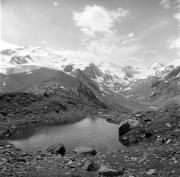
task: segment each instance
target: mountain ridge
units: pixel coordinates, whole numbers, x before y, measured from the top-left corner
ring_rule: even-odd
[[[112,104],[119,105],[119,106],[126,105],[128,109],[136,110],[143,109],[155,109],[158,104],[150,99],[155,92],[159,88],[152,87],[153,83],[162,80],[167,80],[169,76],[167,75],[176,70],[176,67],[171,65],[167,66],[159,63],[155,63],[147,68],[135,68],[129,65],[129,66],[120,67],[119,65],[112,62],[88,63],[84,62],[84,63],[76,61],[71,58],[66,58],[61,55],[49,50],[49,49],[37,47],[24,47],[26,48],[10,49],[0,51],[1,58],[0,61],[2,64],[0,68],[0,72],[4,74],[0,76],[3,78],[8,75],[11,77],[23,73],[25,77],[34,73],[42,69],[53,70],[61,73],[62,76],[64,73],[72,77],[77,78],[84,84],[94,92],[101,99],[103,99]],[[1,91],[7,88],[6,81],[1,81],[0,84]],[[40,80],[44,78],[43,74],[41,74],[41,78]],[[49,75],[45,73],[46,77]],[[35,75],[32,77],[36,77],[36,73]]]

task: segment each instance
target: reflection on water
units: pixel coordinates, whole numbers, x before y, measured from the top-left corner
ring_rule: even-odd
[[[103,119],[99,118],[92,118],[88,117],[78,122],[72,124],[54,125],[49,125],[30,127],[25,129],[21,129],[15,132],[14,136],[12,138],[9,142],[14,144],[17,147],[27,152],[35,152],[39,150],[45,151],[50,145],[61,142],[65,145],[67,153],[71,153],[75,147],[80,146],[84,146],[93,147],[102,152],[111,151],[118,151],[122,146],[118,140],[119,139],[118,134],[118,125],[109,123]]]

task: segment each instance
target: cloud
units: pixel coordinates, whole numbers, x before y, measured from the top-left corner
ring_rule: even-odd
[[[180,36],[176,38],[171,38],[169,41],[169,48],[172,49],[180,49]]]
[[[57,7],[59,4],[57,1],[53,1],[53,5]]]
[[[159,52],[157,50],[147,49],[143,51],[142,52],[142,53],[147,54],[157,54]]]
[[[124,37],[122,36],[118,36],[115,32],[108,34],[104,37],[92,40],[87,42],[86,45],[86,50],[91,53],[92,53],[97,56],[101,56],[99,57],[104,59],[102,60],[109,61],[117,62],[121,65],[128,64],[128,58],[133,57],[134,57],[134,55],[142,49],[142,48],[143,47],[138,44],[132,44],[134,43],[126,44],[122,44],[121,42]]]
[[[171,7],[180,8],[180,0],[161,0],[160,5],[161,5],[165,8],[167,9]]]
[[[80,29],[83,32],[84,36],[83,42],[84,50],[85,51],[92,54],[103,61],[112,61],[117,62],[123,65],[128,63],[128,59],[129,57],[133,57],[133,55],[141,49],[141,46],[137,44],[127,43],[129,44],[123,44],[122,41],[127,40],[133,39],[134,35],[134,33],[132,32],[124,36],[120,34],[115,25],[121,22],[123,18],[125,18],[129,13],[129,11],[119,8],[115,10],[109,10],[101,6],[95,5],[91,6],[86,6],[84,10],[80,12],[74,12],[73,14],[73,18],[75,22],[75,23]]]
[[[128,36],[130,38],[132,38],[134,35],[133,31],[132,33],[129,33]]]
[[[121,39],[121,38],[120,34],[119,37],[114,30],[113,32],[107,34],[103,36],[96,36],[96,38],[92,39],[88,40],[90,41],[85,41],[85,45],[87,50],[92,52],[99,53],[110,53],[112,49],[113,48],[118,45]]]
[[[168,65],[180,66],[180,57],[179,59],[175,59],[175,60],[169,62]]]
[[[161,5],[165,8],[170,8],[170,1],[168,0],[161,0],[160,5]]]
[[[128,46],[120,47],[114,46],[109,53],[105,53],[101,51],[102,52],[97,53],[92,51],[82,50],[83,49],[77,50],[69,50],[59,49],[58,52],[60,54],[66,58],[69,58],[79,62],[86,63],[92,62],[96,63],[107,62],[112,62],[117,64],[121,66],[129,65],[129,64],[137,66],[142,64],[142,60],[133,56],[133,54],[140,50],[141,49],[140,46],[134,45],[130,46]]]
[[[47,44],[47,41],[44,40],[40,42],[43,44]]]
[[[122,18],[126,17],[127,16],[129,12],[126,10],[119,8],[117,10],[113,10],[111,11],[101,6],[95,5],[91,6],[86,6],[84,10],[81,12],[73,12],[73,18],[75,22],[76,25],[80,27],[80,29],[85,35],[94,36],[95,36],[96,33],[111,33],[113,28],[115,24],[115,22],[120,22]]]
[[[143,38],[153,33],[154,31],[155,33],[157,29],[158,30],[168,27],[170,24],[168,21],[164,20],[160,21],[161,22],[151,24],[151,26],[150,26],[146,29],[141,32],[142,33],[138,35],[142,37],[140,38]]]
[[[179,53],[180,47],[180,36],[175,36],[177,37],[171,37],[168,42],[169,42],[169,49],[174,49],[178,50],[177,53],[178,56],[180,56],[180,51]],[[180,13],[176,13],[175,15],[174,13],[174,17],[178,22],[179,28],[180,26]]]
[[[178,19],[179,27],[180,25],[180,13],[176,13],[175,15],[174,13],[174,17],[177,21]]]
[[[57,49],[59,50],[53,49],[51,47],[50,51],[52,51],[54,53],[61,55],[66,58],[71,59],[73,60],[69,60],[72,62],[70,63],[75,63],[77,61],[79,63],[83,63],[100,62],[104,59],[99,56],[95,55],[92,53],[87,51],[81,50],[73,50],[61,49]]]

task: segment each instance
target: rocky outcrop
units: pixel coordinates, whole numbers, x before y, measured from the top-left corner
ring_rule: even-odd
[[[103,75],[102,71],[93,63],[90,63],[92,64],[88,64],[90,65],[86,67],[83,71],[87,76],[93,79],[97,79],[97,77],[99,77]]]
[[[10,65],[11,64],[16,64],[20,65],[23,64],[27,64],[32,61],[32,59],[29,55],[21,56],[15,56],[17,55],[11,57]]]
[[[64,67],[63,71],[67,73],[71,73],[73,69],[73,65],[68,65]]]

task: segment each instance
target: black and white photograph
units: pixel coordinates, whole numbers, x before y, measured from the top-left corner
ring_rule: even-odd
[[[0,0],[0,177],[145,177],[180,177],[180,0]]]

